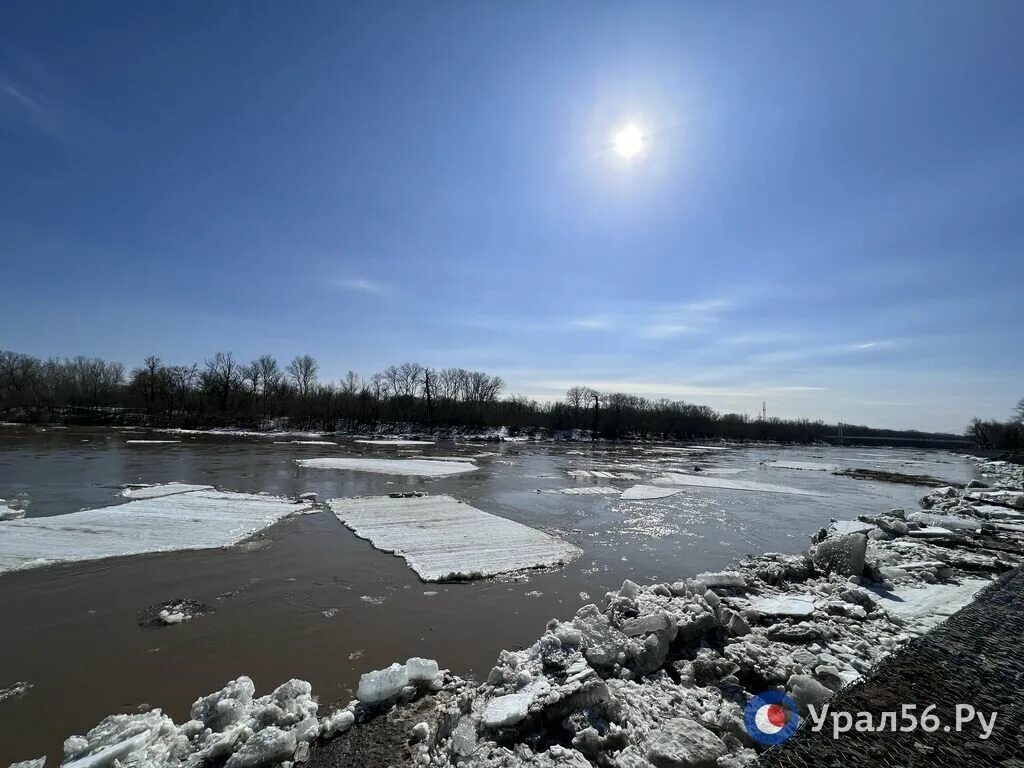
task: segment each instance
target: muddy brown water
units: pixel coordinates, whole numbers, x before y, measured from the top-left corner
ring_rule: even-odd
[[[975,475],[966,463],[945,453],[894,450],[754,447],[708,452],[661,451],[655,447],[441,442],[431,446],[370,446],[339,438],[337,447],[274,443],[294,437],[251,438],[77,429],[52,430],[0,427],[0,498],[28,500],[29,516],[57,515],[121,502],[122,484],[176,481],[212,484],[222,489],[292,495],[311,490],[326,498],[416,490],[454,495],[480,508],[566,537],[584,549],[578,561],[558,570],[467,583],[425,584],[397,557],[377,551],[325,511],[286,520],[234,549],[163,553],[0,574],[0,689],[21,680],[33,684],[24,694],[0,702],[0,765],[45,754],[57,765],[64,737],[87,730],[108,714],[159,706],[180,722],[195,699],[243,673],[253,678],[261,695],[292,676],[310,680],[322,703],[349,700],[362,673],[415,655],[431,657],[461,675],[485,676],[500,650],[531,644],[551,617],[565,618],[628,578],[644,583],[678,579],[725,566],[746,553],[803,551],[812,532],[835,516],[844,519],[900,506],[915,508],[922,489],[833,476],[825,471],[766,469],[759,461],[779,459],[888,469],[963,481]],[[589,485],[625,488],[668,470],[695,466],[729,477],[815,491],[821,498],[697,487],[658,501],[624,502],[615,497],[536,492]],[[329,455],[474,457],[479,470],[436,480],[300,468],[293,459]],[[139,627],[137,613],[150,605],[175,598],[197,599],[215,610],[176,627]],[[640,481],[572,476],[578,470],[637,474]],[[173,445],[132,445],[127,439],[181,439]]]

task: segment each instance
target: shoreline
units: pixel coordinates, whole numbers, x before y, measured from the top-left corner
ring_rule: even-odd
[[[815,534],[816,548],[811,555],[763,555],[742,560],[737,569],[669,584],[640,587],[628,580],[599,606],[586,605],[569,621],[552,620],[543,638],[524,650],[502,653],[485,682],[479,686],[446,673],[412,680],[399,669],[365,675],[368,684],[346,708],[328,713],[312,727],[304,686],[275,691],[274,699],[287,717],[267,721],[266,706],[249,693],[236,722],[174,725],[163,714],[115,715],[87,740],[75,741],[70,756],[78,759],[129,741],[140,745],[124,753],[121,765],[184,765],[184,759],[230,740],[229,765],[280,765],[300,756],[313,765],[386,764],[400,759],[425,765],[591,765],[594,761],[638,768],[670,760],[664,754],[680,743],[696,744],[722,766],[750,764],[758,755],[742,724],[742,699],[780,685],[802,706],[827,701],[839,690],[868,675],[876,665],[971,599],[990,576],[1021,564],[1024,539],[1011,520],[1024,514],[1017,467],[973,460],[1003,488],[936,489],[923,498],[923,512],[883,514],[873,520],[842,524]],[[407,709],[426,719],[428,735],[386,742],[401,752],[378,764],[380,740],[368,742],[355,734],[386,729],[383,723],[401,723]],[[978,535],[936,525],[935,517],[978,527]],[[241,678],[212,699],[234,702]],[[255,753],[273,741],[278,751]],[[364,745],[346,752],[343,744]]]
[[[615,437],[593,436],[592,430],[575,428],[555,429],[544,427],[510,427],[506,426],[478,427],[463,425],[430,426],[415,422],[373,422],[353,424],[342,429],[296,429],[276,419],[265,429],[250,425],[228,426],[213,426],[198,428],[147,424],[145,414],[136,414],[140,419],[131,423],[114,423],[107,421],[57,420],[50,422],[8,421],[0,419],[0,427],[21,427],[39,430],[78,428],[118,431],[143,431],[191,436],[210,436],[252,438],[314,438],[333,437],[346,439],[373,438],[398,438],[450,440],[473,442],[543,442],[608,444],[722,446],[756,446],[817,445],[833,447],[914,448],[925,450],[973,451],[979,454],[1015,455],[1011,452],[987,450],[965,444],[966,440],[933,440],[927,437],[919,438],[912,436],[893,438],[892,442],[879,442],[871,436],[844,436],[839,443],[820,440],[786,440],[767,437],[747,438],[701,436],[691,437],[675,437],[650,434],[625,434]],[[1019,463],[1024,463],[1024,455],[1016,454]]]

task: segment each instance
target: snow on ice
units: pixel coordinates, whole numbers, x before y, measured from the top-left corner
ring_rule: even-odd
[[[200,490],[132,501],[124,504],[63,515],[10,521],[0,527],[0,572],[30,568],[61,562],[90,560],[165,551],[218,548],[234,544],[290,515],[311,510],[311,506],[276,497],[211,490]]]
[[[368,539],[376,548],[402,556],[423,581],[479,578],[536,567],[562,565],[576,558],[581,551],[572,544],[516,522],[484,512],[447,495],[394,498],[388,496],[331,500],[326,503],[339,519],[359,536]]]
[[[436,441],[428,440],[404,439],[394,438],[396,439],[355,439],[355,443],[371,445],[394,445],[398,446],[421,445],[433,445]]]
[[[315,458],[313,459],[297,459],[296,463],[301,466],[310,468],[348,470],[393,475],[407,476],[438,477],[452,475],[476,470],[478,466],[467,460],[460,461],[421,459],[386,459],[364,458]]]
[[[656,485],[677,486],[690,486],[739,490],[820,497],[824,495],[816,492],[752,481],[714,477],[692,474],[674,473],[670,472],[657,477],[653,481]]]
[[[786,460],[764,461],[763,466],[775,468],[801,470],[834,471],[839,468],[836,465],[817,462]]]
[[[213,486],[188,484],[175,482],[170,483],[128,487],[123,490],[121,496],[132,499],[149,499],[202,490],[213,490]]]
[[[555,493],[569,495],[616,495],[620,494],[620,490],[609,486],[585,486],[581,487],[575,487],[556,489],[549,489],[541,491],[545,493]]]
[[[633,486],[623,492],[621,496],[622,500],[649,500],[669,497],[682,492],[681,488],[658,487],[654,486],[641,484]]]

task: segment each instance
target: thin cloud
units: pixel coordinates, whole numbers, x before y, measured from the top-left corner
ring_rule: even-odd
[[[571,327],[589,330],[606,330],[611,328],[615,325],[609,319],[601,317],[583,317],[570,322]]]
[[[668,323],[656,324],[648,327],[644,330],[643,335],[655,339],[664,339],[671,338],[691,332],[693,330],[691,326],[680,324]]]
[[[370,295],[383,295],[386,291],[386,286],[378,282],[372,280],[361,278],[346,278],[338,281],[338,286],[343,289],[354,292]]]
[[[40,131],[53,138],[64,139],[62,111],[54,102],[42,93],[25,84],[17,82],[9,76],[0,74],[0,114]]]

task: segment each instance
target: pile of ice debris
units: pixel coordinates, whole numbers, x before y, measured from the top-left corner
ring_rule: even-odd
[[[10,502],[0,498],[0,521],[6,521],[20,519],[26,516],[25,501]]]
[[[228,683],[223,689],[197,700],[191,707],[190,720],[179,726],[159,709],[137,714],[110,715],[84,736],[73,736],[65,741],[63,767],[68,768],[176,768],[222,765],[226,768],[288,768],[309,758],[311,744],[317,740],[335,737],[351,728],[358,718],[378,713],[381,701],[398,702],[404,693],[406,699],[442,689],[445,680],[435,661],[411,657],[404,665],[394,664],[389,669],[362,675],[357,700],[320,718],[319,706],[308,682],[292,678],[269,694],[255,699],[254,681],[244,676]],[[42,768],[43,758],[14,765],[24,768]]]
[[[743,560],[734,569],[676,582],[641,586],[628,580],[597,604],[585,605],[568,621],[551,620],[539,641],[520,651],[505,651],[479,687],[439,670],[435,661],[416,659],[362,676],[355,702],[320,718],[308,684],[294,679],[261,699],[254,699],[252,682],[244,677],[193,705],[192,720],[179,727],[159,712],[111,716],[86,736],[67,740],[65,767],[120,766],[291,766],[316,757],[317,741],[351,737],[385,713],[387,723],[411,701],[434,695],[432,725],[420,721],[408,731],[404,752],[388,764],[477,768],[731,768],[752,764],[761,749],[744,730],[743,711],[752,696],[770,690],[786,691],[803,711],[826,702],[930,625],[900,616],[890,606],[913,593],[934,594],[958,584],[984,584],[981,579],[1024,563],[1024,529],[1009,521],[1024,520],[1024,492],[1017,468],[987,461],[979,466],[989,484],[934,489],[921,502],[931,512],[907,513],[902,510],[832,525],[814,535],[814,546],[802,555],[768,554]],[[957,600],[969,601],[973,592],[960,590]]]

